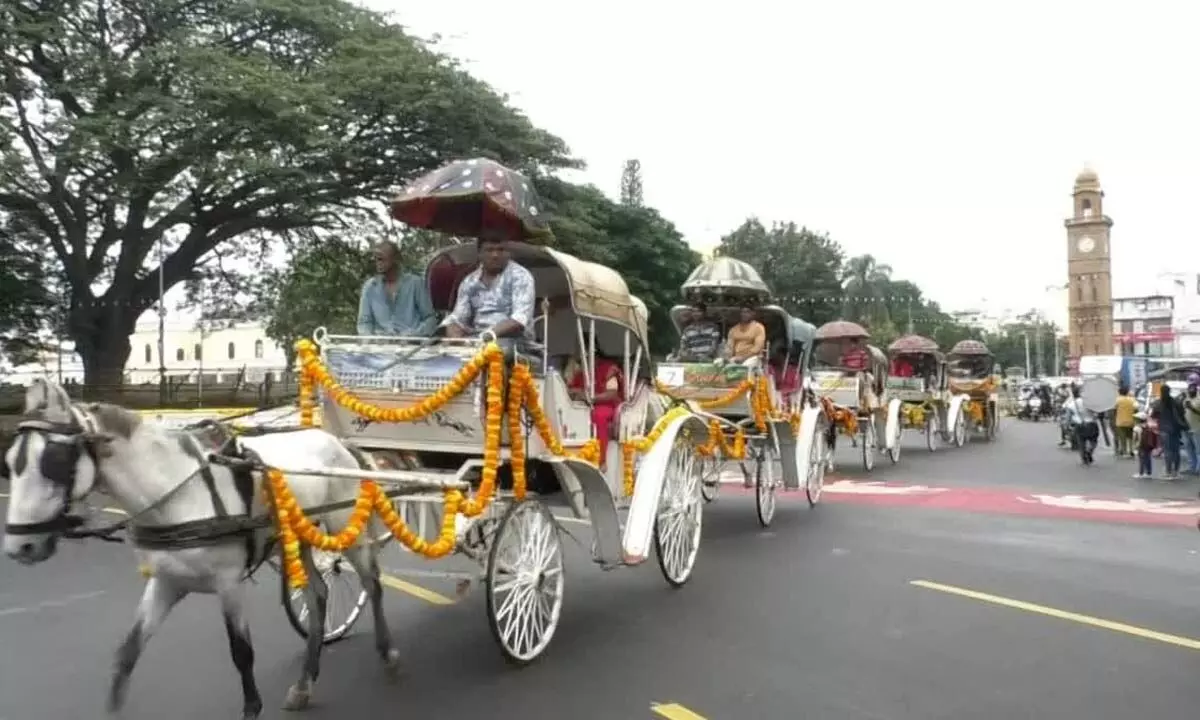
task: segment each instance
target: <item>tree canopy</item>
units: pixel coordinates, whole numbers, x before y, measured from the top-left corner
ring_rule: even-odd
[[[7,0],[0,8],[0,211],[37,229],[41,252],[56,259],[69,287],[69,333],[84,361],[86,382],[119,382],[136,318],[157,299],[159,266],[168,289],[234,255],[261,254],[263,243],[275,234],[303,228],[335,227],[354,220],[409,178],[452,157],[486,155],[529,170],[571,166],[563,141],[537,128],[495,91],[384,17],[342,0],[263,0],[253,3],[226,3],[219,0]],[[226,281],[237,279],[227,263],[219,275]]]

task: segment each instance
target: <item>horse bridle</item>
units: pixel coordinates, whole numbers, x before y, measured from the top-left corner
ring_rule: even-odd
[[[99,472],[97,446],[100,436],[90,429],[94,424],[87,414],[71,407],[71,422],[66,423],[47,420],[43,418],[31,418],[20,423],[12,446],[18,447],[13,469],[8,467],[6,460],[0,459],[0,477],[7,479],[12,471],[23,473],[28,459],[29,434],[36,433],[41,435],[46,445],[40,460],[40,472],[46,480],[61,489],[64,495],[63,507],[51,519],[34,523],[9,523],[4,527],[8,535],[67,534],[86,523],[84,517],[69,514],[74,502],[77,468],[81,455],[86,452]]]

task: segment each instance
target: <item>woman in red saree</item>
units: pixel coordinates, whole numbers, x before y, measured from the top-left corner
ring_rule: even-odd
[[[594,397],[592,403],[591,417],[599,444],[601,456],[600,466],[604,466],[613,423],[619,406],[624,398],[624,379],[620,364],[612,360],[597,355],[595,359]],[[586,400],[586,378],[581,363],[577,362],[567,385],[573,400],[580,401]]]

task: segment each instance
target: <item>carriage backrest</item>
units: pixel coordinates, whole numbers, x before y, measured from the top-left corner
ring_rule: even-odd
[[[560,308],[544,316],[542,307],[535,308],[535,331],[544,337],[548,328],[550,341],[547,351],[551,356],[573,354],[580,350],[575,319],[582,321],[585,335],[589,330],[591,321],[595,321],[595,339],[597,351],[609,357],[622,358],[625,352],[627,331],[633,336],[629,348],[632,353],[640,346],[644,359],[639,368],[639,376],[651,377],[645,306],[631,294],[619,273],[602,265],[587,262],[550,248],[518,242],[509,242],[511,259],[529,270],[534,279],[536,297],[556,300]],[[459,285],[477,267],[478,253],[475,243],[464,243],[436,252],[426,267],[426,279],[435,309],[443,313],[452,310]]]

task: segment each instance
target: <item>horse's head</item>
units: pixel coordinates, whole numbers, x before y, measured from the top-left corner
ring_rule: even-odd
[[[69,514],[72,505],[93,490],[98,476],[98,458],[108,452],[109,437],[97,433],[94,421],[89,415],[74,407],[66,391],[54,382],[35,380],[26,393],[25,417],[18,426],[16,437],[6,451],[0,469],[10,486],[8,507],[3,546],[5,554],[25,564],[42,562],[54,554],[58,538],[81,522]]]

